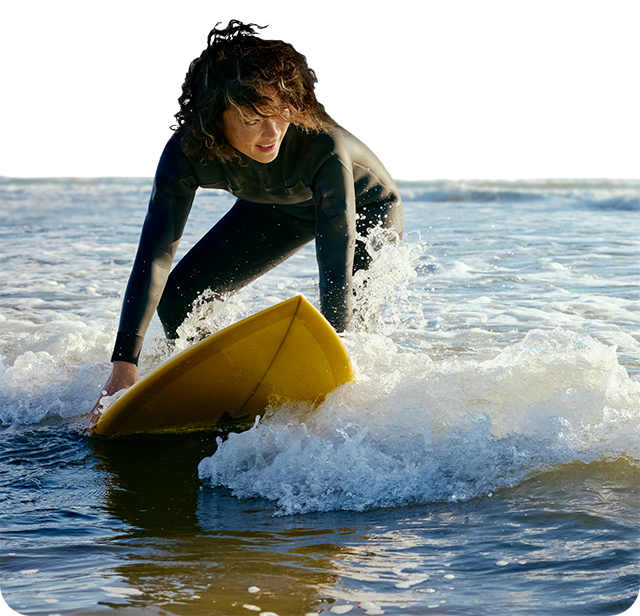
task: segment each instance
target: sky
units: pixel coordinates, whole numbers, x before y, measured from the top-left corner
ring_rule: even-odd
[[[635,175],[640,167],[640,53],[588,52],[411,52],[375,51],[349,52],[313,50],[308,57],[333,98],[337,110],[352,123],[353,132],[370,146],[396,176],[489,175]],[[102,175],[152,175],[164,145],[182,76],[196,52],[22,52],[1,52],[8,74],[34,98],[49,118],[65,130]]]

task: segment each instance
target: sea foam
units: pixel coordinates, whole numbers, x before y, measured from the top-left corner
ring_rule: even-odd
[[[472,499],[514,485],[535,474],[566,463],[626,458],[635,465],[640,457],[640,383],[631,380],[617,362],[615,350],[587,336],[558,330],[529,332],[521,342],[506,348],[491,361],[432,361],[424,353],[404,352],[383,336],[363,333],[349,335],[346,341],[359,372],[359,379],[333,392],[317,410],[293,405],[268,414],[248,431],[220,439],[215,454],[199,463],[199,476],[213,486],[227,486],[237,497],[262,497],[276,502],[280,514],[341,509],[355,510],[417,503]]]

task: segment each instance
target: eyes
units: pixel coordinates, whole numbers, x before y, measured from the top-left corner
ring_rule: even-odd
[[[257,126],[261,123],[267,121],[274,120],[277,122],[286,122],[288,121],[277,116],[269,116],[265,117],[259,116],[246,116],[242,118],[242,122],[245,127],[250,127]],[[286,116],[288,113],[288,109],[284,109]]]

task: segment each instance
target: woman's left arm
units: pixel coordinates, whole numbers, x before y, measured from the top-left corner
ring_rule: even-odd
[[[322,313],[338,332],[344,331],[348,326],[352,312],[352,277],[356,235],[355,189],[352,168],[340,157],[334,153],[324,163],[315,177],[316,193],[316,252],[319,269],[320,303]]]

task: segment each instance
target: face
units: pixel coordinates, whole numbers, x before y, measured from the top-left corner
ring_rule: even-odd
[[[263,163],[272,162],[277,157],[282,141],[290,123],[276,117],[265,117],[254,115],[247,110],[242,116],[236,108],[230,108],[223,113],[223,125],[225,137],[232,147],[254,160]]]

